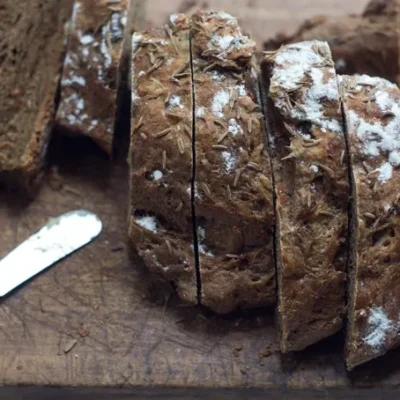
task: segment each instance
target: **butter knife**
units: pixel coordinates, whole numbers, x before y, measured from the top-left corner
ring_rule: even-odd
[[[102,223],[96,215],[90,212],[83,210],[76,210],[62,215],[56,218],[50,219],[48,223],[38,231],[13,250],[4,258],[0,262],[0,297],[4,296],[11,291],[26,281],[63,258],[87,244],[99,235],[102,229]]]

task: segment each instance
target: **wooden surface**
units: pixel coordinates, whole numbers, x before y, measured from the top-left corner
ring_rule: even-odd
[[[51,168],[37,199],[29,204],[23,204],[18,195],[0,191],[0,258],[44,224],[48,218],[76,208],[85,208],[98,214],[104,223],[104,231],[96,241],[58,264],[0,302],[0,387],[0,398],[55,398],[56,394],[61,398],[83,398],[96,392],[99,399],[118,394],[119,399],[141,398],[147,395],[163,398],[186,398],[193,396],[204,398],[260,398],[267,394],[272,400],[284,394],[291,398],[371,398],[396,396],[392,390],[400,384],[400,351],[396,351],[349,374],[345,372],[342,354],[343,338],[340,334],[296,355],[283,357],[278,353],[273,320],[273,310],[260,310],[227,317],[217,317],[203,310],[183,307],[173,295],[148,277],[130,253],[126,244],[127,188],[127,166],[110,165],[95,148],[86,142],[55,139],[50,147]],[[346,4],[356,11],[364,6],[365,1],[261,1],[231,2],[237,4],[264,4],[259,17],[254,10],[243,8],[256,19],[268,14],[273,21],[273,9],[288,27],[288,5],[294,5],[304,16],[325,10],[344,12]],[[63,386],[64,390],[43,389],[50,386]],[[376,391],[357,391],[364,387],[374,387]],[[64,351],[76,341],[75,345],[69,353]],[[309,8],[299,8],[300,3],[309,4]],[[160,4],[159,16],[166,12]],[[225,9],[235,12],[233,4]]]

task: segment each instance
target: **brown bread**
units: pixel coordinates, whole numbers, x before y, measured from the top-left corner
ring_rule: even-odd
[[[345,309],[345,276],[347,225],[347,210],[349,190],[342,117],[336,75],[328,45],[323,42],[313,41],[284,46],[278,51],[266,55],[262,63],[266,104],[265,114],[268,121],[275,187],[277,222],[276,236],[278,287],[278,312],[280,335],[281,352],[300,350],[338,331],[341,327]]]
[[[242,33],[236,19],[227,13],[207,12],[196,12],[192,18],[192,41],[195,111],[195,141],[196,167],[194,204],[196,217],[202,304],[219,313],[227,313],[241,307],[258,307],[275,303],[275,276],[272,245],[274,217],[271,167],[264,135],[257,75],[251,64],[255,46],[255,42]]]
[[[348,326],[346,350],[346,362],[349,369],[381,355],[400,344],[400,269],[400,194],[400,91],[396,86],[383,79],[365,76],[341,76],[341,88],[347,128],[352,170],[352,218],[351,223],[352,233],[348,317],[349,321]]]
[[[23,189],[33,194],[42,175],[46,153],[54,118],[56,93],[65,53],[67,24],[71,14],[72,0],[61,0],[57,2],[50,0],[3,0],[0,9],[0,36],[2,43],[0,57],[0,180]]]
[[[111,155],[117,116],[117,91],[120,85],[119,73],[126,83],[128,76],[127,68],[121,70],[124,39],[124,31],[128,24],[128,16],[129,0],[114,1],[104,0],[75,0],[69,43],[61,83],[61,99],[57,115],[57,124],[64,133],[89,136],[105,151]]]
[[[191,198],[192,174],[192,84],[190,66],[189,21],[183,14],[175,14],[171,19],[170,24],[164,28],[143,33],[133,33],[132,40],[132,121],[131,143],[129,159],[130,165],[131,200],[130,219],[130,238],[134,247],[149,269],[175,285],[181,298],[192,304],[197,304],[197,288],[193,242]]]

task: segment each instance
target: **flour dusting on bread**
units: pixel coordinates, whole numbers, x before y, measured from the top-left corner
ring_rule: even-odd
[[[349,128],[354,131],[361,144],[364,155],[373,158],[373,157],[384,156],[384,161],[375,171],[379,173],[378,180],[381,183],[386,183],[393,177],[393,167],[400,167],[400,105],[399,98],[393,97],[392,93],[397,86],[383,79],[377,78],[373,78],[363,75],[355,78],[358,81],[353,90],[364,93],[366,101],[374,102],[385,118],[381,119],[372,119],[367,115],[361,115],[355,110],[349,110],[348,115],[348,120]]]
[[[286,46],[278,51],[273,59],[274,65],[274,72],[271,78],[270,91],[276,107],[281,110],[283,115],[297,122],[310,122],[321,129],[325,129],[334,132],[342,133],[342,126],[337,115],[333,117],[324,113],[324,103],[330,102],[337,103],[339,99],[337,82],[328,44],[324,42],[310,41]],[[297,91],[297,98],[291,97]]]
[[[372,307],[368,319],[369,328],[370,332],[363,338],[364,342],[373,348],[377,350],[384,346],[387,333],[393,329],[393,323],[388,317],[381,307]]]

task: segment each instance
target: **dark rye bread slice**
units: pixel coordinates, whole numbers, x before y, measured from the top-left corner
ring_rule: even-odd
[[[181,298],[192,304],[197,304],[197,288],[193,242],[191,199],[192,168],[192,84],[190,66],[189,23],[185,15],[177,14],[171,18],[171,24],[163,29],[154,30],[143,33],[134,33],[132,37],[132,127],[130,153],[130,181],[131,187],[130,238],[134,247],[148,268],[175,285]]]
[[[195,105],[195,147],[196,161],[195,194],[194,198],[199,256],[199,267],[201,282],[201,303],[218,313],[228,313],[240,307],[258,307],[275,303],[275,276],[273,256],[273,231],[274,217],[271,167],[264,135],[257,75],[251,64],[255,43],[242,33],[236,19],[226,13],[208,12],[197,12],[192,18],[192,47]]]
[[[66,22],[70,19],[72,8],[72,1],[68,0],[55,1],[51,0],[2,0],[0,7],[0,172],[0,180],[23,189],[33,194],[41,177],[48,142],[54,118],[56,93],[65,53],[66,39]]]
[[[276,238],[278,285],[278,315],[281,349],[283,353],[300,350],[338,331],[341,327],[345,309],[345,272],[348,217],[347,212],[349,190],[342,117],[336,76],[329,48],[325,42],[313,41],[284,46],[279,51],[266,55],[262,62],[263,77],[267,100],[265,114],[268,123],[270,145],[272,157],[275,188],[277,220]]]
[[[128,22],[128,16],[129,0],[75,0],[68,49],[61,82],[61,99],[57,115],[57,126],[65,133],[89,136],[105,151],[111,155],[117,114],[117,91],[119,84],[119,77],[124,39],[124,32]],[[128,72],[126,68],[122,71],[123,78],[126,83]]]
[[[364,76],[344,76],[340,79],[347,129],[349,151],[351,155],[352,177],[352,207],[353,217],[351,221],[352,241],[350,263],[350,273],[346,359],[348,369],[377,357],[400,344],[400,167],[400,92],[397,86],[383,79]]]

